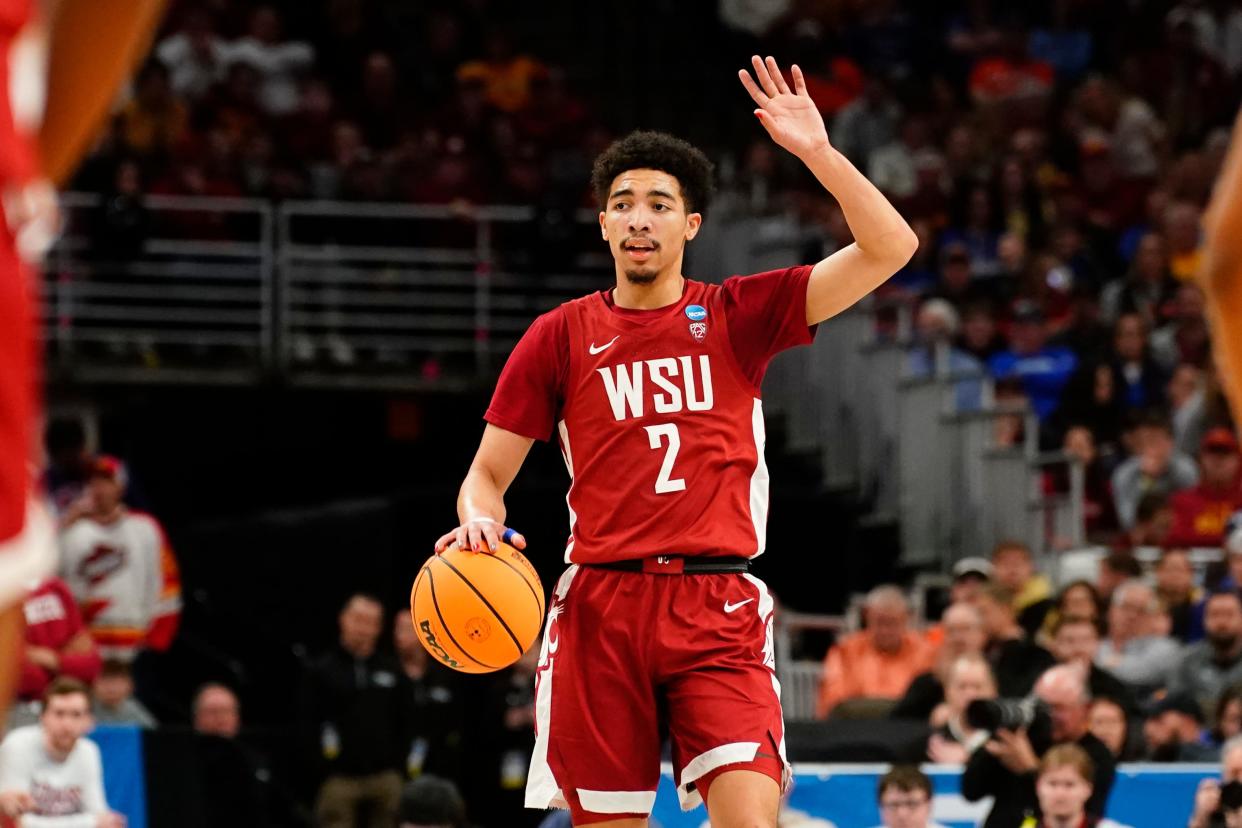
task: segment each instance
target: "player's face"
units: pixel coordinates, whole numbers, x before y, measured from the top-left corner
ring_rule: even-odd
[[[85,695],[78,693],[50,696],[41,718],[47,744],[53,753],[62,756],[70,752],[79,738],[92,728],[93,724],[88,701]]]
[[[617,272],[633,284],[650,284],[663,274],[677,274],[680,270],[685,242],[695,237],[701,222],[701,214],[688,213],[679,183],[676,178],[661,170],[637,169],[619,174],[612,183],[604,210],[599,217],[603,238],[608,242],[617,267]]]

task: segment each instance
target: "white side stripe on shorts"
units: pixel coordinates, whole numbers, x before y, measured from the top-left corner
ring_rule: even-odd
[[[689,811],[698,806],[702,801],[701,793],[697,790],[690,790],[689,786],[703,776],[711,771],[726,765],[754,761],[760,747],[760,742],[737,742],[719,746],[703,753],[691,760],[682,771],[677,791],[682,810]]]
[[[654,805],[656,795],[656,791],[596,791],[577,788],[577,793],[584,810],[595,813],[606,814],[621,814],[626,813],[649,814]]]

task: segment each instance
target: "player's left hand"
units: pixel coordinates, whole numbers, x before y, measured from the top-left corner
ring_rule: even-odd
[[[759,108],[755,110],[755,114],[776,143],[803,160],[830,147],[826,126],[817,106],[808,94],[803,74],[795,63],[791,71],[793,90],[788,86],[774,58],[770,56],[763,60],[756,54],[751,60],[755,78],[745,69],[739,70],[739,78]]]

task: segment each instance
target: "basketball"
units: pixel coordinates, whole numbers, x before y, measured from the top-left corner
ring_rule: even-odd
[[[502,669],[514,663],[533,643],[538,635],[545,611],[544,591],[535,569],[517,549],[502,543],[494,554],[462,550],[454,547],[430,558],[421,568],[413,584],[411,595],[411,613],[414,628],[423,646],[440,662],[458,671],[469,673],[486,673]]]

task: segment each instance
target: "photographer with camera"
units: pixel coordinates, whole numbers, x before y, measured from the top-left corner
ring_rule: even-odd
[[[1222,745],[1221,756],[1222,771],[1220,780],[1204,779],[1200,784],[1196,793],[1193,811],[1186,828],[1242,828],[1242,736],[1235,736]]]
[[[976,700],[966,710],[970,725],[991,731],[992,736],[971,754],[961,780],[961,792],[968,801],[977,801],[987,796],[994,796],[994,803],[983,828],[1019,828],[1029,816],[1040,816],[1036,785],[1040,758],[1056,745],[1075,744],[1084,750],[1093,763],[1092,793],[1086,805],[1086,813],[1101,817],[1114,778],[1115,761],[1107,747],[1088,731],[1089,694],[1082,668],[1076,665],[1059,665],[1044,672],[1036,683],[1032,696],[1022,699]]]

